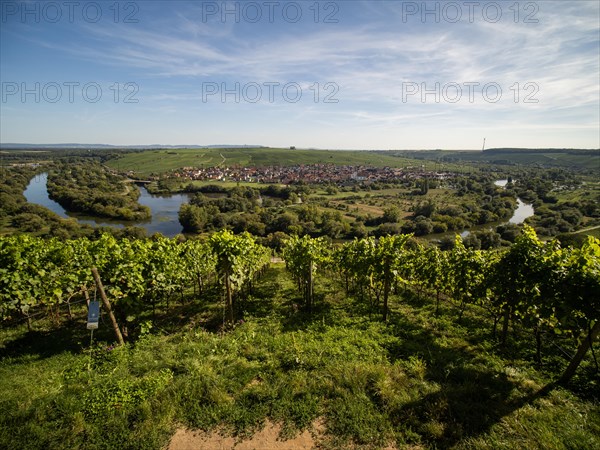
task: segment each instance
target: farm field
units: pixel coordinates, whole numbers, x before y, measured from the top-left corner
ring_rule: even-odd
[[[459,162],[477,162],[493,164],[524,166],[567,167],[600,171],[600,150],[556,149],[491,149],[483,152],[479,151],[451,151],[437,150],[415,151],[392,151],[391,153],[407,158],[414,158],[428,160],[437,160]]]

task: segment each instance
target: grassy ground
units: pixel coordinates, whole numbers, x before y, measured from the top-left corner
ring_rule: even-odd
[[[123,347],[112,348],[109,324],[102,323],[92,352],[89,348],[89,332],[85,330],[83,311],[71,325],[58,327],[40,321],[32,334],[17,326],[0,329],[0,448],[139,448],[158,449],[165,445],[178,426],[206,429],[222,426],[232,434],[247,435],[260,428],[267,418],[283,424],[283,435],[293,435],[320,418],[327,429],[322,448],[379,448],[391,443],[399,448],[495,448],[600,449],[600,406],[598,402],[598,376],[587,363],[569,389],[544,387],[566,364],[549,348],[542,372],[534,369],[530,337],[514,335],[509,348],[502,352],[490,337],[490,324],[476,307],[468,309],[461,325],[456,323],[455,307],[445,303],[439,316],[434,315],[434,302],[407,292],[394,297],[391,320],[387,325],[380,322],[380,315],[363,300],[345,296],[338,283],[317,279],[316,310],[309,316],[293,306],[301,301],[282,264],[276,264],[257,285],[253,294],[243,304],[244,318],[232,331],[220,332],[224,312],[212,293],[183,306],[174,305],[154,319],[152,332]]]
[[[459,197],[454,189],[447,188],[433,189],[429,189],[428,193],[424,195],[411,195],[409,189],[401,188],[392,188],[379,190],[352,192],[340,192],[333,195],[329,195],[323,192],[311,195],[314,197],[320,197],[325,200],[330,200],[332,205],[341,205],[349,211],[358,213],[366,216],[381,217],[385,209],[393,206],[397,207],[401,212],[403,219],[413,214],[414,207],[419,203],[429,201],[440,207],[468,205],[476,205],[479,200],[476,194],[469,193]]]
[[[569,190],[553,191],[554,195],[556,195],[560,202],[567,202],[591,200],[598,201],[600,198],[600,180],[596,180],[594,181],[588,181],[574,189]]]

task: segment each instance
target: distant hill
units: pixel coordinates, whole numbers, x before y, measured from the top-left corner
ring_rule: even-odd
[[[483,153],[489,154],[498,153],[534,153],[543,154],[558,153],[565,154],[563,153],[572,154],[597,154],[600,150],[598,149],[585,149],[563,148],[540,148],[536,149],[528,148],[491,148],[489,149],[483,150]]]
[[[402,157],[436,161],[441,162],[470,162],[487,163],[503,165],[515,165],[545,167],[568,167],[581,169],[600,170],[600,149],[571,149],[549,148],[545,149],[517,148],[492,148],[487,150],[461,151],[429,150],[417,151],[393,151],[389,153]]]
[[[142,150],[147,149],[178,149],[185,148],[189,149],[198,148],[265,148],[260,145],[233,145],[229,144],[207,145],[165,145],[161,144],[145,145],[119,145],[97,144],[63,143],[65,144],[38,144],[16,143],[0,143],[0,149],[33,149],[37,150],[42,149],[92,149],[96,150],[103,149],[138,149]]]

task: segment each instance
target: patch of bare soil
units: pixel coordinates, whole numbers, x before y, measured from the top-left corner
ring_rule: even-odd
[[[294,438],[286,440],[280,440],[281,424],[275,424],[267,420],[265,427],[248,439],[240,440],[234,437],[222,435],[219,431],[206,432],[183,429],[179,429],[172,438],[167,450],[281,450],[309,450],[317,447],[315,436],[321,433],[322,428],[317,423],[313,428],[315,429],[314,436],[307,430],[301,433]]]

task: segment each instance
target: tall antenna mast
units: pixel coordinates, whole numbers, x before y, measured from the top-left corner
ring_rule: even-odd
[[[483,146],[482,151],[486,150],[485,149],[485,144],[486,138],[484,138],[483,142]]]

